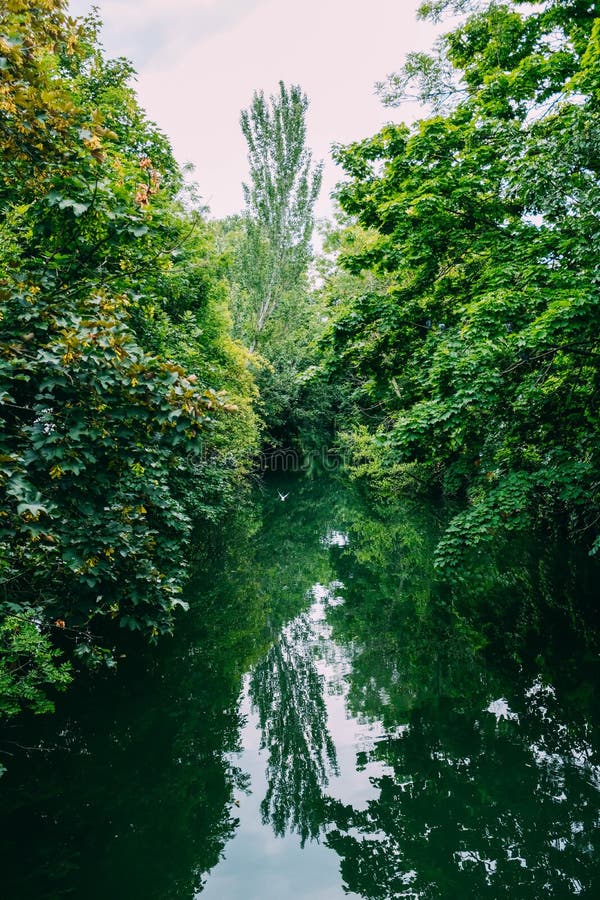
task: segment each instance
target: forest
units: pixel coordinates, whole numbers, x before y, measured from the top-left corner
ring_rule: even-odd
[[[0,16],[0,715],[4,719],[53,711],[57,698],[83,671],[116,668],[128,631],[154,644],[179,626],[189,605],[183,590],[216,529],[225,528],[270,459],[291,454],[309,479],[329,467],[380,503],[431,498],[444,509],[444,525],[431,548],[435,580],[459,592],[493,552],[509,551],[518,535],[558,536],[593,557],[600,551],[600,407],[600,16],[590,0],[429,0],[418,14],[435,22],[450,14],[452,26],[427,53],[415,52],[376,88],[394,120],[406,98],[418,98],[422,116],[412,124],[388,124],[376,134],[332,150],[343,176],[335,192],[336,218],[323,226],[323,250],[315,251],[315,204],[321,188],[322,165],[311,154],[306,125],[308,99],[300,86],[280,83],[269,96],[255,90],[239,120],[249,153],[244,210],[223,220],[212,219],[161,128],[148,119],[135,94],[131,62],[106,57],[99,40],[100,14],[72,19],[65,0],[3,0]]]

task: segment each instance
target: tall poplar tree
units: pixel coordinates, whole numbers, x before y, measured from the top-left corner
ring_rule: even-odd
[[[239,331],[253,350],[259,345],[266,325],[280,306],[283,295],[298,287],[306,273],[311,256],[311,240],[314,224],[314,206],[319,193],[322,177],[322,163],[313,165],[311,152],[306,145],[306,115],[308,99],[299,86],[287,87],[280,81],[278,94],[267,100],[263,92],[255,92],[249,109],[242,111],[240,122],[249,150],[250,182],[243,185],[247,218],[242,253],[244,264],[243,290],[247,301],[234,312]]]

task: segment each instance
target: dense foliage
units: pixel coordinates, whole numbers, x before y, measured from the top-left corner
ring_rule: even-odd
[[[393,107],[415,93],[430,110],[415,126],[389,125],[371,139],[334,151],[349,177],[337,190],[343,225],[329,234],[319,289],[311,275],[314,210],[322,176],[306,145],[307,98],[298,86],[284,86],[268,100],[258,92],[240,118],[251,167],[244,215],[209,224],[165,137],[138,106],[127,60],[106,60],[98,44],[98,21],[69,19],[64,0],[6,0],[0,15],[0,713],[52,707],[44,686],[64,687],[71,677],[66,648],[93,664],[114,664],[112,625],[140,631],[152,640],[171,629],[188,568],[193,529],[219,519],[241,490],[241,477],[258,445],[256,403],[266,446],[313,454],[328,440],[334,414],[356,475],[366,475],[388,497],[410,482],[463,500],[436,549],[437,564],[450,578],[461,579],[465,554],[540,520],[558,522],[595,552],[599,548],[598,327],[600,20],[594,5],[576,0],[485,2],[445,0],[422,4],[421,14],[435,19],[450,11],[463,17],[429,54],[411,54],[403,70],[379,86],[383,101]]]
[[[75,21],[67,17],[63,0],[9,0],[0,11],[0,243],[0,493],[0,558],[1,592],[0,675],[4,712],[15,712],[21,703],[45,710],[44,684],[64,685],[69,676],[52,645],[70,638],[77,656],[96,662],[113,657],[92,634],[100,615],[152,638],[170,630],[188,567],[185,548],[195,522],[217,517],[235,491],[238,474],[255,441],[255,426],[250,404],[253,387],[245,365],[246,353],[231,340],[222,265],[193,197],[183,195],[183,178],[166,139],[141,111],[129,82],[133,70],[125,60],[105,60],[97,43],[97,20]]]
[[[461,578],[463,549],[499,541],[507,532],[529,527],[537,518],[562,522],[594,551],[598,549],[600,463],[598,438],[599,322],[600,22],[595,4],[571,0],[479,4],[447,1],[423,4],[421,14],[436,17],[446,11],[467,12],[465,20],[441,40],[432,56],[411,55],[405,70],[381,86],[387,103],[399,104],[415,85],[422,100],[433,105],[431,114],[412,126],[390,124],[372,138],[335,151],[349,178],[337,189],[340,206],[356,222],[337,238],[342,271],[328,289],[335,320],[329,335],[330,371],[353,389],[357,413],[346,440],[358,469],[393,490],[406,477],[438,486],[447,494],[469,499],[467,507],[455,516],[437,550],[437,563],[450,575]]]

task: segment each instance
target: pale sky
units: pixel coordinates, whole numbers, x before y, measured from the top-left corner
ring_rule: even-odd
[[[215,218],[243,210],[241,183],[247,179],[246,145],[239,127],[240,110],[249,106],[253,91],[261,88],[268,95],[276,91],[279,80],[300,85],[309,98],[308,143],[315,159],[325,160],[324,184],[317,211],[318,216],[330,216],[329,193],[342,174],[331,162],[330,147],[333,142],[345,143],[371,136],[387,121],[414,118],[414,109],[385,109],[375,94],[374,83],[400,67],[408,50],[428,49],[436,36],[432,24],[416,21],[417,0],[96,0],[104,23],[103,42],[109,55],[129,57],[138,72],[137,90],[142,106],[170,139],[179,163],[193,163],[200,192]],[[88,0],[71,0],[71,14],[85,14],[93,4]]]

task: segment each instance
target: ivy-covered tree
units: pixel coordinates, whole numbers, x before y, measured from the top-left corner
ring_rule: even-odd
[[[464,21],[443,38],[434,57],[410,58],[408,69],[386,84],[388,101],[397,103],[415,80],[423,100],[453,98],[437,112],[411,126],[389,125],[373,138],[336,151],[349,179],[337,189],[341,208],[359,224],[341,236],[340,264],[351,274],[375,279],[360,292],[332,297],[335,320],[329,335],[331,370],[344,379],[349,372],[357,388],[364,429],[349,441],[358,449],[365,471],[404,470],[469,501],[466,509],[453,519],[438,549],[438,564],[460,579],[464,547],[481,547],[515,529],[526,529],[537,519],[560,521],[596,551],[600,500],[600,459],[598,453],[599,315],[598,264],[600,25],[595,5],[574,0],[549,0],[543,3],[423,3],[420,14],[436,16],[447,10],[468,13]]]

